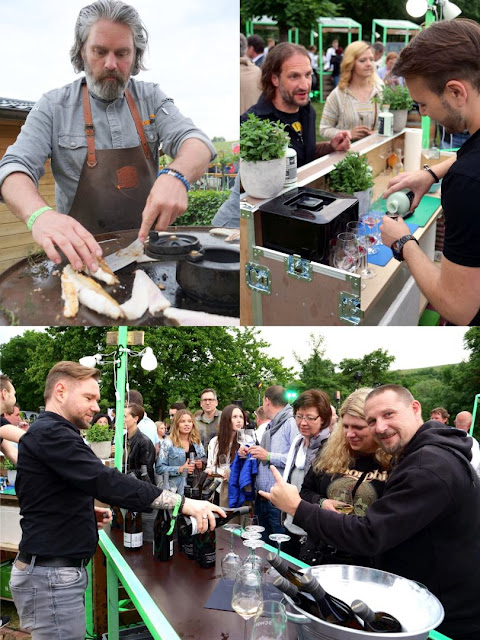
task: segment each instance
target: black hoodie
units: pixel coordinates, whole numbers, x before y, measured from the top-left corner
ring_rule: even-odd
[[[439,426],[437,421],[429,421],[422,425],[408,444],[388,479],[383,496],[373,503],[364,517],[346,516],[319,508],[302,500],[292,521],[304,529],[312,536],[340,549],[354,554],[374,556],[376,567],[422,583],[439,598],[445,610],[445,621],[436,629],[454,640],[480,640],[480,483],[470,463],[471,445],[464,432]]]

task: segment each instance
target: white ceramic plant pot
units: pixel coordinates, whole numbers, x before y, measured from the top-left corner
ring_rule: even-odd
[[[89,443],[92,450],[100,459],[106,459],[110,458],[111,446],[111,441],[104,441],[102,442],[93,442]]]
[[[408,116],[408,110],[404,109],[404,110],[392,110],[393,116],[393,132],[396,133],[400,132],[402,129],[406,127]]]
[[[368,212],[370,208],[372,197],[372,188],[362,191],[354,192],[354,196],[359,200],[359,217]]]
[[[17,474],[17,470],[16,469],[14,470],[7,470],[8,482],[8,484],[14,486],[15,484]]]
[[[248,195],[259,199],[272,198],[279,194],[284,185],[286,173],[286,165],[285,156],[274,160],[251,162],[240,159],[240,173],[242,185]]]

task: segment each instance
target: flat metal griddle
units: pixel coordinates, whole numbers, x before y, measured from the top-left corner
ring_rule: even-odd
[[[61,271],[66,262],[60,266],[54,264],[44,255],[24,259],[13,265],[0,275],[0,325],[65,326],[116,326],[122,322],[97,313],[80,304],[76,318],[65,318],[63,314],[63,305],[60,277]],[[177,261],[173,259],[168,261],[156,262],[134,263],[116,272],[120,281],[119,285],[108,285],[101,283],[104,289],[121,304],[131,297],[135,269],[142,268],[156,284],[162,283],[165,287],[162,292],[174,307],[217,314],[239,316],[239,309],[230,303],[223,305],[220,294],[217,299],[195,300],[182,291],[176,280]],[[126,247],[137,238],[138,230],[130,230],[99,235],[95,237],[102,248],[104,256]],[[195,235],[203,246],[238,248],[238,243],[226,243],[223,237],[214,236],[209,233],[210,227],[172,227],[168,231],[174,233],[189,233]],[[148,313],[134,321],[123,320],[123,322],[140,326],[160,326],[173,324],[162,316],[155,317]]]

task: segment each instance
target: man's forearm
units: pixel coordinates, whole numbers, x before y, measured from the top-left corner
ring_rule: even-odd
[[[7,424],[0,427],[0,437],[7,440],[18,443],[20,439],[26,432],[16,426],[9,424]]]
[[[13,443],[5,440],[0,444],[0,449],[5,456],[15,465],[17,464],[18,456],[18,450]]]
[[[2,184],[1,191],[2,197],[12,213],[25,223],[27,222],[31,214],[44,206],[48,206],[44,199],[40,195],[33,181],[27,174],[20,172],[16,172],[7,176]]]
[[[431,167],[439,179],[442,179],[446,174],[457,158],[456,154],[439,163],[434,165]]]
[[[194,138],[189,138],[183,142],[178,151],[177,155],[173,161],[169,166],[175,169],[184,175],[189,182],[195,181],[205,173],[211,160],[211,153],[209,149],[201,140]]]

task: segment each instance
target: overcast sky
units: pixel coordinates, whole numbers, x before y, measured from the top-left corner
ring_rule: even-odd
[[[265,351],[271,356],[282,358],[285,366],[296,366],[294,352],[304,359],[310,355],[309,338],[311,333],[325,337],[326,357],[337,364],[344,358],[360,358],[378,348],[382,348],[395,357],[391,369],[406,369],[458,363],[469,358],[469,353],[463,349],[463,337],[467,329],[462,327],[309,327],[269,327],[260,329],[261,335],[272,346]],[[22,334],[26,329],[39,329],[35,327],[0,327],[0,344],[7,342],[14,336]]]
[[[239,140],[239,66],[238,62],[239,20],[239,0],[162,0],[130,0],[129,3],[137,9],[149,33],[150,38],[149,53],[146,60],[149,70],[141,73],[135,78],[158,83],[167,96],[172,97],[183,114],[189,117],[211,137],[222,136],[227,140]],[[74,26],[80,9],[89,4],[88,0],[0,0],[0,97],[37,101],[43,93],[71,82],[77,78],[70,63],[69,51],[73,43]]]

